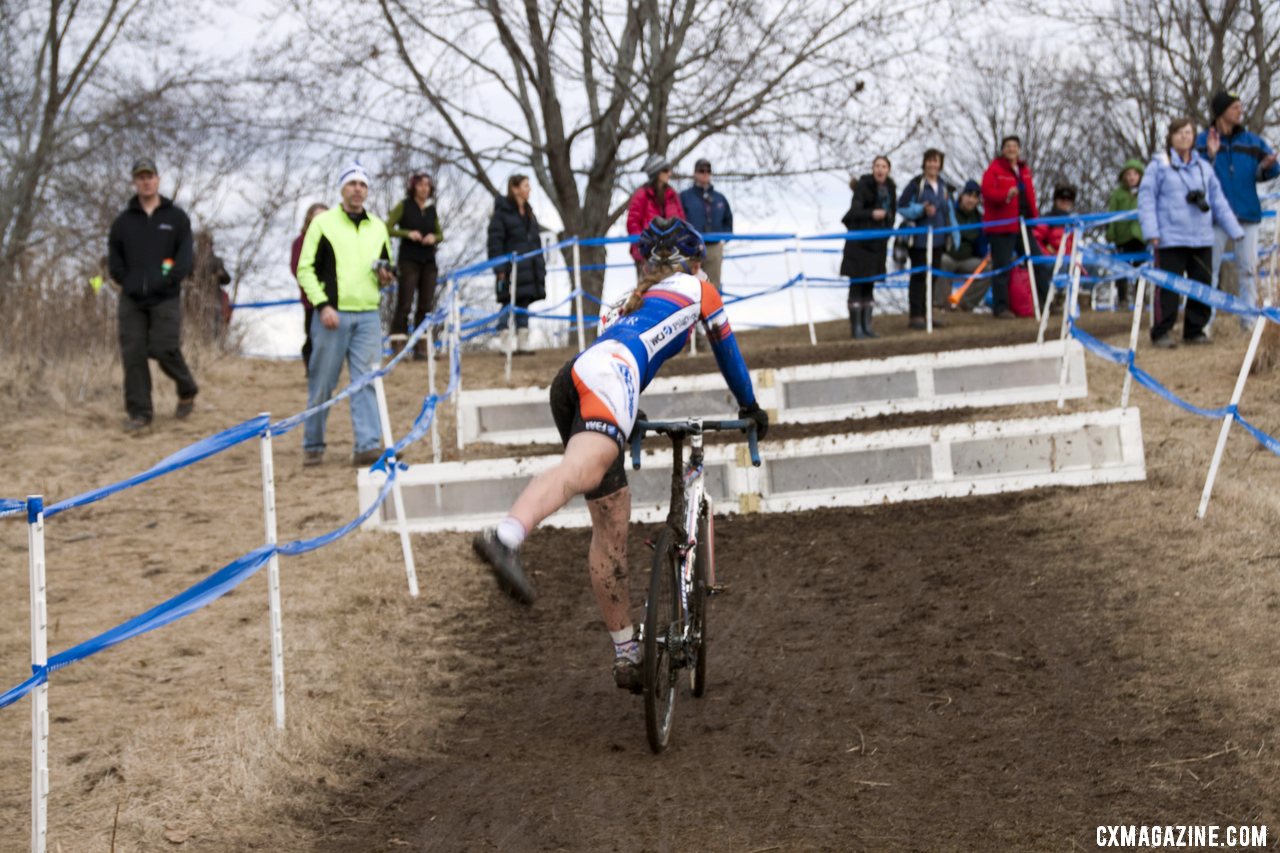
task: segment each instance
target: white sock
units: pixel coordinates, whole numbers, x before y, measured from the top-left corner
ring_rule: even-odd
[[[507,516],[499,522],[496,528],[496,538],[504,545],[512,549],[519,549],[527,534],[523,524],[512,516]]]
[[[634,636],[634,631],[632,626],[628,626],[623,629],[616,631],[609,631],[610,635],[615,646],[622,645],[633,640]]]

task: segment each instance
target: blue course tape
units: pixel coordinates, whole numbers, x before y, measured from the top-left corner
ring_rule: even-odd
[[[233,303],[229,307],[234,310],[253,309],[269,308],[282,306],[301,305],[302,301],[299,299],[286,299],[282,300],[262,301],[255,302]]]
[[[66,510],[94,503],[112,495],[188,466],[261,435],[269,423],[265,416],[258,416],[221,432],[203,439],[172,454],[148,470],[116,483],[92,490],[49,506],[45,513],[46,518],[50,518]]]
[[[27,503],[25,500],[15,499],[0,499],[0,518],[19,515],[26,513]]]

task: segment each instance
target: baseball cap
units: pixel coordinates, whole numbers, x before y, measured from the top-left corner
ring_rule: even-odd
[[[131,176],[135,176],[144,172],[150,172],[154,174],[158,174],[158,170],[154,161],[152,158],[143,156],[134,160],[131,170]]]
[[[711,171],[712,168],[711,163],[707,158],[699,158],[695,164],[695,172],[697,171],[704,170]]]

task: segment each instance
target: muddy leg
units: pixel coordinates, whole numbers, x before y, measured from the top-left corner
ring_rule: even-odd
[[[627,532],[631,507],[630,488],[624,488],[605,497],[588,501],[593,528],[589,552],[589,569],[592,586],[607,630],[613,632],[631,627],[629,576],[627,553]]]

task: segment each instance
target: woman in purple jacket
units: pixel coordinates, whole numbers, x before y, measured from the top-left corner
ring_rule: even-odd
[[[1158,268],[1211,286],[1215,221],[1233,240],[1241,240],[1243,232],[1226,199],[1213,167],[1194,150],[1195,126],[1190,118],[1178,118],[1171,123],[1164,150],[1153,158],[1139,185],[1139,218],[1142,230]],[[1155,346],[1170,349],[1176,346],[1171,334],[1176,319],[1180,296],[1175,290],[1157,288],[1151,337]],[[1183,326],[1183,342],[1192,345],[1210,343],[1205,327],[1211,316],[1210,307],[1188,297]]]

